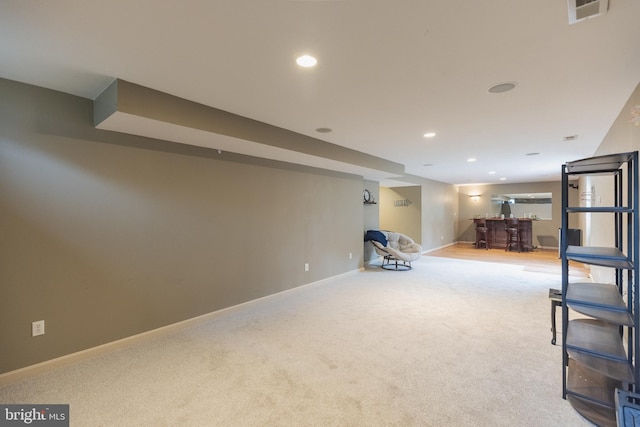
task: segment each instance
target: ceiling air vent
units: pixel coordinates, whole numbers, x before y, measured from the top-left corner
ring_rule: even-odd
[[[587,19],[604,14],[608,9],[608,0],[567,0],[569,16],[569,23],[573,24],[581,21]]]

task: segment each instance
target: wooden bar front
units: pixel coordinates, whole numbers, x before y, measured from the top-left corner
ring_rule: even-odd
[[[474,223],[480,220],[485,220],[488,228],[488,237],[492,248],[506,248],[507,240],[507,234],[505,228],[505,220],[500,218],[488,218],[484,219],[474,219]],[[533,250],[533,246],[532,239],[533,239],[532,226],[533,220],[530,218],[518,218],[518,226],[520,234],[521,245],[523,250]]]

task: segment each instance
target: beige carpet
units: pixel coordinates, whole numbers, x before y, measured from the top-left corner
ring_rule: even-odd
[[[547,296],[549,287],[559,287],[560,276],[524,271],[522,266],[428,257],[421,258],[410,272],[389,272],[372,267],[363,272],[336,278],[264,300],[253,306],[115,352],[1,387],[0,403],[70,403],[71,426],[554,426],[589,426],[561,397],[561,347],[550,345],[550,306]]]

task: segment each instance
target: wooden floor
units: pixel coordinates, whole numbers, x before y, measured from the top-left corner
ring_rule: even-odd
[[[507,252],[503,249],[477,249],[470,243],[459,243],[439,250],[427,253],[425,256],[429,256],[501,263],[523,265],[525,271],[538,272],[561,275],[561,261],[558,256],[558,250],[537,249],[530,252]],[[588,277],[589,273],[588,267],[581,263],[570,262],[569,267],[569,274],[573,277]]]

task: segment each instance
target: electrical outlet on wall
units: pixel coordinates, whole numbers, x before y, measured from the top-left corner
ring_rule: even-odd
[[[41,321],[36,321],[32,322],[32,336],[37,336],[46,334],[45,333],[45,321],[43,320],[39,320]]]

